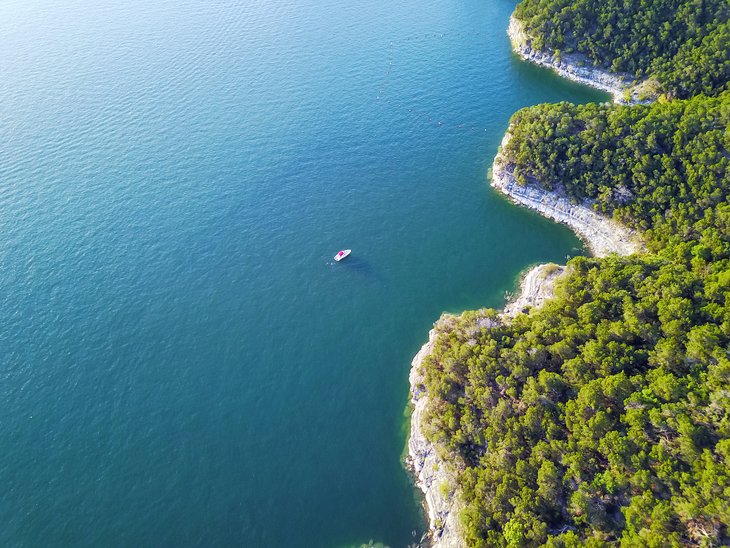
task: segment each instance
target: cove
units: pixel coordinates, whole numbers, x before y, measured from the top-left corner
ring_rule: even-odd
[[[0,71],[0,358],[3,392],[0,467],[1,544],[146,545],[346,546],[375,541],[402,547],[418,539],[425,528],[420,502],[401,463],[410,361],[441,312],[503,305],[505,292],[514,291],[519,273],[528,266],[584,252],[580,241],[567,229],[508,203],[487,186],[487,172],[511,115],[521,107],[547,101],[606,101],[609,96],[571,83],[513,56],[505,30],[515,3],[504,0],[451,2],[219,1],[205,3],[135,0],[125,3],[33,0],[0,5],[0,28],[6,40]],[[354,254],[336,265],[333,254],[346,246]]]

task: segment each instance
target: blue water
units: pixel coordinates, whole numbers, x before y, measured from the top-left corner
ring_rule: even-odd
[[[409,362],[441,312],[501,305],[522,268],[582,252],[581,243],[567,230],[508,203],[488,189],[487,172],[512,112],[537,102],[606,100],[606,96],[568,83],[511,55],[505,31],[514,3],[506,0],[207,1],[170,0],[91,1],[9,0],[0,5],[0,218],[0,485],[0,545],[159,546],[339,546],[374,541],[402,547],[420,536],[425,527],[417,496],[402,465]],[[343,246],[355,250],[347,261],[335,265],[331,256]]]

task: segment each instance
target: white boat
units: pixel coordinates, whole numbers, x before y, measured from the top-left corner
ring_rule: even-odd
[[[351,254],[351,250],[349,249],[345,249],[347,250],[341,250],[334,256],[334,260],[339,262],[340,261],[345,258]]]

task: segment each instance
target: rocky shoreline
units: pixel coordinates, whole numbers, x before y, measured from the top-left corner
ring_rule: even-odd
[[[529,307],[539,307],[552,297],[554,293],[554,285],[556,280],[567,271],[567,267],[551,263],[540,264],[528,270],[521,278],[520,285],[520,290],[517,297],[507,303],[504,308],[502,316],[506,319],[515,316]]]
[[[423,543],[444,548],[458,548],[466,546],[459,532],[458,498],[451,493],[454,484],[453,475],[421,430],[421,420],[429,401],[420,371],[422,362],[431,352],[440,328],[447,326],[450,316],[444,314],[429,333],[429,340],[414,357],[409,376],[411,400],[414,407],[411,422],[407,463],[413,472],[417,486],[424,492],[425,505],[429,518],[429,532]],[[493,164],[492,186],[517,203],[537,211],[547,217],[570,226],[585,242],[594,256],[605,256],[611,253],[628,255],[642,251],[641,242],[635,233],[617,223],[598,214],[590,208],[590,204],[574,204],[566,197],[532,185],[520,186],[514,178],[509,164],[502,154],[510,136],[509,128]],[[566,267],[553,264],[541,264],[527,271],[522,278],[518,295],[505,305],[502,318],[507,321],[528,307],[538,307],[553,296],[555,280],[566,272]]]
[[[594,256],[602,257],[614,252],[620,255],[629,255],[642,250],[642,245],[637,234],[622,225],[595,212],[588,201],[581,204],[572,202],[568,197],[559,192],[548,191],[535,185],[520,185],[514,178],[511,165],[503,155],[503,151],[511,136],[509,127],[493,163],[491,185],[516,203],[537,211],[546,217],[569,226],[583,239]]]
[[[427,440],[421,429],[421,420],[428,403],[428,399],[420,372],[422,362],[432,351],[437,335],[439,324],[448,320],[449,315],[444,315],[429,333],[429,338],[413,359],[409,376],[411,400],[413,407],[406,463],[413,473],[416,483],[423,493],[429,521],[429,531],[422,541],[422,544],[447,548],[460,548],[466,546],[458,530],[458,499],[442,491],[442,484],[453,490],[454,480],[446,465],[438,454],[433,444]]]
[[[412,410],[406,465],[412,473],[418,488],[423,492],[425,509],[429,520],[429,530],[418,545],[442,548],[464,548],[466,545],[460,532],[459,517],[459,501],[454,492],[455,479],[449,466],[440,456],[436,448],[426,437],[421,427],[422,419],[428,405],[428,395],[425,389],[421,369],[422,363],[433,350],[436,339],[441,331],[448,330],[448,324],[457,317],[444,313],[429,332],[429,339],[421,348],[412,361],[409,377]],[[521,279],[519,295],[505,306],[501,318],[506,321],[523,311],[527,307],[538,307],[553,295],[554,281],[566,271],[566,267],[553,264],[541,264],[529,270]]]
[[[439,455],[435,447],[426,437],[421,427],[421,422],[428,404],[428,395],[425,389],[421,369],[422,363],[432,351],[440,331],[444,330],[455,316],[444,313],[429,332],[429,339],[421,348],[412,361],[409,377],[412,410],[406,465],[412,473],[418,488],[423,492],[425,509],[429,520],[429,530],[419,544],[441,548],[462,548],[466,546],[459,529],[459,499],[453,492],[455,482],[452,471]],[[505,306],[501,317],[507,321],[528,307],[540,306],[552,296],[555,280],[566,271],[566,267],[550,264],[541,264],[531,269],[522,277],[519,295]]]
[[[512,15],[509,22],[508,33],[512,44],[513,50],[525,60],[552,69],[560,75],[576,82],[610,93],[616,103],[641,103],[645,100],[639,99],[640,87],[630,75],[617,75],[592,66],[589,60],[578,54],[565,54],[558,57],[552,52],[533,49],[531,40],[524,30],[522,22],[517,19]]]
[[[424,494],[424,503],[429,519],[429,531],[420,544],[442,548],[461,548],[466,545],[459,530],[459,502],[454,490],[453,474],[421,429],[421,420],[428,404],[428,398],[420,370],[424,359],[431,353],[440,329],[446,328],[452,315],[444,314],[429,333],[429,338],[413,359],[409,376],[411,400],[413,407],[406,463],[413,473],[417,485]],[[503,155],[504,148],[511,136],[508,128],[493,164],[491,185],[514,202],[532,209],[549,218],[569,226],[583,239],[594,256],[602,257],[612,253],[626,256],[643,250],[642,242],[634,232],[595,212],[589,203],[576,204],[560,192],[550,192],[534,185],[520,185],[513,176],[512,167]],[[579,66],[579,59],[576,55],[558,60],[553,54],[533,50],[520,22],[512,16],[508,32],[515,50],[522,58],[553,69],[564,77],[612,93],[616,102],[623,102],[628,90],[631,103],[641,102],[636,96],[636,88],[631,80],[609,74],[601,70]],[[567,271],[566,267],[553,264],[541,264],[530,269],[522,277],[518,295],[505,305],[501,318],[507,321],[529,307],[538,307],[553,296],[555,281]]]

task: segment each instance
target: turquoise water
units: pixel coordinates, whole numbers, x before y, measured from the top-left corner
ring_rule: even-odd
[[[0,4],[0,258],[0,440],[0,545],[178,546],[339,546],[374,540],[403,547],[425,530],[418,499],[399,460],[405,440],[403,414],[410,361],[441,312],[500,305],[521,270],[530,264],[581,252],[581,244],[568,230],[509,204],[487,188],[487,172],[511,113],[525,105],[558,100],[605,100],[607,96],[566,82],[511,55],[505,31],[514,3],[506,0],[344,1],[85,1],[13,0]],[[345,246],[354,254],[340,265],[331,256]]]

